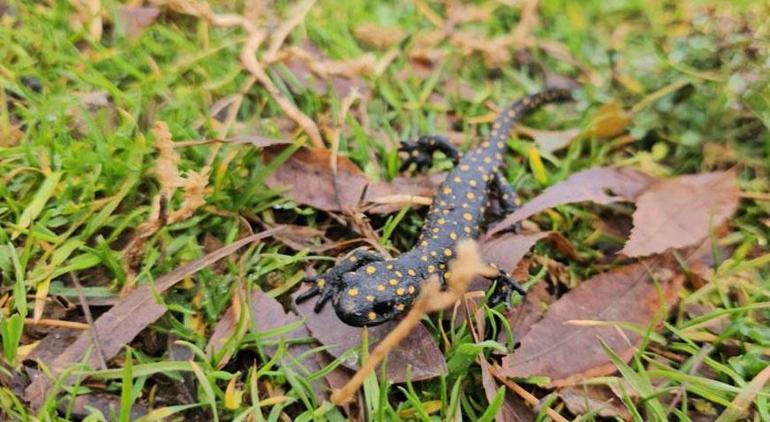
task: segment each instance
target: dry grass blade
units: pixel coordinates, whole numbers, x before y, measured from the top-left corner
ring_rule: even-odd
[[[725,410],[716,420],[716,422],[731,422],[741,419],[745,414],[757,395],[761,393],[764,387],[770,379],[770,366],[768,366],[753,378],[751,382],[739,393],[731,403],[731,407]]]

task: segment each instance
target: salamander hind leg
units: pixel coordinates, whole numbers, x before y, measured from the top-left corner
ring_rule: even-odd
[[[513,213],[518,207],[516,202],[517,198],[517,194],[511,185],[510,185],[505,176],[499,169],[493,177],[491,181],[491,186],[498,198],[499,204],[505,214]]]
[[[522,295],[522,296],[526,294],[526,290],[505,271],[499,268],[497,276],[490,278],[494,283],[494,290],[490,296],[489,305],[493,307],[501,303],[510,304],[511,295],[516,292]]]
[[[399,151],[407,153],[407,158],[401,163],[400,172],[408,169],[411,164],[415,164],[418,170],[428,167],[432,162],[432,154],[436,151],[440,151],[450,158],[455,165],[459,160],[460,154],[456,147],[451,143],[447,137],[439,135],[425,135],[412,142],[410,141],[402,141]]]
[[[296,298],[296,303],[301,303],[315,296],[320,295],[314,307],[314,312],[320,312],[325,304],[330,299],[339,292],[342,286],[342,278],[345,273],[352,272],[365,265],[375,262],[385,260],[382,256],[373,252],[364,250],[357,250],[337,263],[322,275],[306,276],[302,281],[306,283],[310,283],[311,287]]]

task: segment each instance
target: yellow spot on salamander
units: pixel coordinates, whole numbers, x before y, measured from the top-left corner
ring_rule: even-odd
[[[376,268],[373,266],[369,266],[366,268],[366,272],[369,274],[374,274],[376,272]]]
[[[452,250],[448,248],[445,248],[443,252],[444,252],[444,255],[448,257],[451,256],[452,256]]]
[[[410,294],[415,292],[415,287],[413,286],[409,286],[408,289],[407,289]]]
[[[458,238],[457,234],[455,232],[451,232],[449,235],[450,239],[455,240]]]
[[[366,298],[367,301],[370,302],[374,302],[375,298],[375,297],[371,295],[367,295]]]
[[[358,295],[358,289],[356,288],[352,288],[348,290],[348,294],[349,296],[354,297]]]
[[[385,291],[386,289],[386,287],[384,285],[380,284],[378,285],[377,285],[376,289],[381,292]]]
[[[400,296],[404,295],[405,291],[403,288],[399,288],[396,290],[396,294]]]
[[[398,280],[394,279],[390,279],[389,282],[390,285],[394,286],[398,284]]]
[[[475,194],[472,192],[468,192],[466,196],[469,200],[473,200],[475,198]]]
[[[351,256],[349,259],[350,262],[356,262],[357,260],[357,258],[355,256]]]
[[[437,221],[438,224],[441,225],[445,224],[445,219],[443,218],[439,218]]]
[[[466,221],[470,221],[474,218],[473,217],[470,213],[465,213],[464,212],[463,217]]]
[[[431,251],[430,254],[431,256],[435,257],[437,256],[437,252],[434,250],[435,251]]]
[[[393,265],[391,264],[389,264],[385,267],[389,270],[393,269]]]
[[[403,311],[405,309],[405,305],[403,304],[398,304],[394,306],[395,309],[399,311]]]
[[[470,180],[469,183],[469,185],[473,187],[477,186],[477,181],[475,180]]]
[[[487,156],[488,157],[484,157],[483,161],[486,163],[490,163],[492,162],[491,158]]]
[[[455,176],[453,180],[457,183],[461,183],[462,179],[458,176]]]
[[[420,257],[420,260],[426,262],[428,261],[428,257],[424,255]]]
[[[434,265],[429,265],[427,268],[428,272],[431,273],[435,272],[436,268]]]
[[[488,148],[490,147],[490,143],[488,141],[484,141],[481,145],[482,148]]]
[[[443,189],[443,194],[448,195],[452,193],[452,189],[448,187],[447,187]]]
[[[410,269],[406,272],[411,276],[416,276],[416,272],[412,269]]]
[[[428,246],[428,242],[424,240],[424,242],[423,240],[420,244],[420,246],[424,247]]]
[[[464,165],[460,165],[459,168],[462,171],[467,171],[471,168],[466,164],[462,164]]]
[[[470,233],[471,233],[471,228],[466,226],[465,226],[463,230],[465,231],[463,232]]]
[[[396,276],[400,278],[401,277],[403,277],[403,274],[399,271],[395,271]]]
[[[368,316],[369,320],[373,320],[372,321],[376,320],[377,316],[375,312],[369,312]]]
[[[324,287],[326,283],[325,279],[321,278],[316,281],[317,287],[322,288]]]

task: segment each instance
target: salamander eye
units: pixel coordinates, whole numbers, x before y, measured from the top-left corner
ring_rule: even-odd
[[[373,308],[374,312],[378,314],[389,314],[393,309],[394,304],[392,300],[388,300],[386,301],[382,301],[374,303]]]

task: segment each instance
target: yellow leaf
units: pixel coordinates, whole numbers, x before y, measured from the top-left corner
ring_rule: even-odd
[[[48,295],[50,284],[51,278],[47,278],[38,284],[35,295],[35,304],[33,314],[33,318],[35,322],[39,321],[43,314],[45,308],[46,300]]]
[[[231,410],[235,410],[239,408],[242,402],[243,391],[236,388],[236,383],[239,377],[237,376],[233,376],[228,384],[226,388],[224,399],[225,407]]]
[[[588,137],[603,138],[612,138],[623,133],[631,122],[631,115],[616,102],[612,102],[602,105],[594,114],[588,127],[585,132]]]
[[[541,185],[546,185],[548,182],[548,177],[547,172],[542,161],[539,153],[536,147],[532,145],[528,152],[530,166],[534,176],[535,180]]]
[[[442,408],[442,401],[438,400],[432,400],[422,404],[423,409],[426,413],[430,414],[434,413],[438,411]],[[408,408],[398,413],[403,418],[411,418],[416,417],[417,413],[416,409],[412,408]]]

